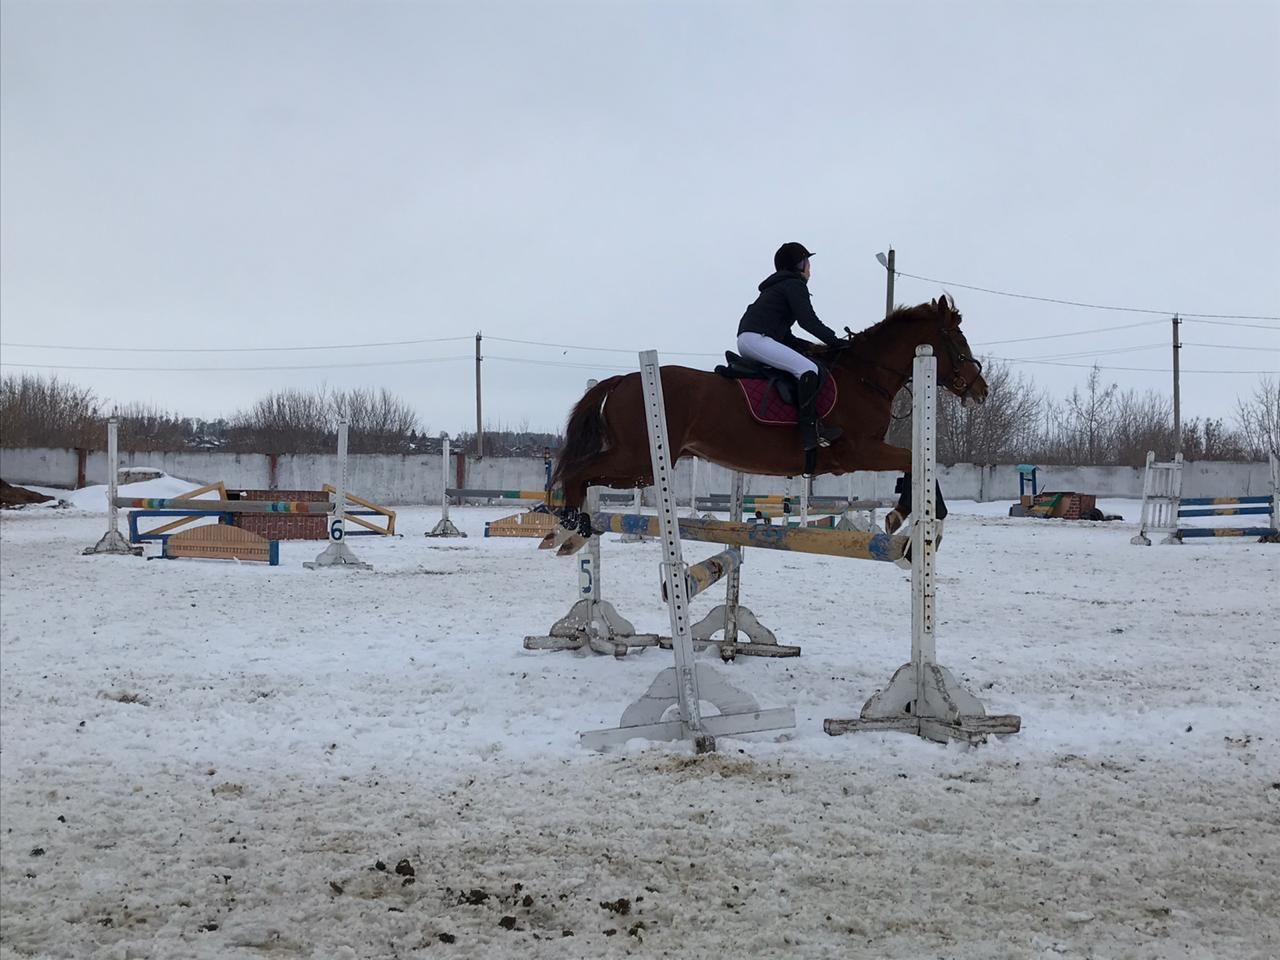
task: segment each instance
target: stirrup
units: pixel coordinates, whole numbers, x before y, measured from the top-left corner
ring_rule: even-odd
[[[823,441],[821,436],[815,425],[802,422],[799,426],[800,437],[802,450],[809,452],[826,445]]]

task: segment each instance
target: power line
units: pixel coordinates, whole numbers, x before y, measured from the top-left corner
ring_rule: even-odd
[[[1190,346],[1214,349],[1226,349],[1251,351],[1280,352],[1280,347],[1269,347],[1246,345],[1213,344],[1182,341],[1181,345],[1185,347]]]
[[[1045,360],[1076,359],[1097,356],[1107,356],[1120,353],[1125,353],[1156,349],[1168,349],[1168,344],[1160,343],[1117,348],[1104,348],[1058,354],[1053,354],[1033,357],[1019,358],[1026,361],[1037,360]]]
[[[1188,323],[1195,323],[1218,326],[1226,326],[1267,330],[1274,332],[1280,332],[1280,326],[1261,324],[1241,323],[1226,321],[1198,319],[1186,319],[1186,316],[1197,316],[1195,315],[1183,315],[1179,318]]]
[[[641,351],[633,349],[597,347],[573,344],[554,343],[485,335],[484,339],[498,342],[597,352],[610,352],[637,355]],[[706,353],[663,351],[663,356],[714,357],[719,357],[718,353]]]
[[[1116,371],[1158,373],[1167,374],[1172,372],[1170,368],[1141,368],[1121,366],[1103,366],[1095,364],[1081,364],[1052,360],[1020,359],[1016,358],[994,357],[992,359],[1010,363],[1024,363],[1091,369],[1096,366],[1101,370]],[[1210,370],[1181,368],[1182,373],[1233,375],[1273,375],[1278,371],[1272,370]]]
[[[440,338],[330,345],[301,345],[274,347],[146,347],[90,346],[60,344],[0,343],[0,347],[13,347],[41,349],[104,352],[165,353],[225,353],[248,352],[285,352],[369,348],[373,347],[406,346],[467,340],[472,340],[470,336]]]
[[[0,367],[12,367],[32,369],[166,373],[187,372],[212,373],[233,372],[253,372],[305,370],[340,369],[421,364],[474,359],[472,355],[451,356],[381,361],[359,361],[331,364],[311,364],[280,366],[229,367],[152,367],[14,363],[0,359]]]
[[[1177,314],[1183,318],[1213,318],[1227,320],[1257,320],[1280,321],[1280,316],[1200,313],[1098,304],[1057,298],[1022,294],[990,288],[895,271],[896,275],[949,287],[956,287],[1000,296],[1080,307],[1090,309],[1171,316]]]
[[[973,344],[973,346],[988,346],[1037,341],[1102,333],[1166,323],[1165,319],[1164,320],[1144,321],[1128,324],[1061,333],[983,342]]]
[[[494,360],[535,365],[594,370],[605,370],[625,372],[636,370],[634,367],[595,364],[571,361],[561,361],[491,355],[485,355],[482,360]]]

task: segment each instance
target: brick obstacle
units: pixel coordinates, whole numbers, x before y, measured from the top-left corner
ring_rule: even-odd
[[[830,735],[859,730],[904,730],[938,741],[959,739],[977,743],[991,734],[1017,733],[1021,723],[1017,716],[987,716],[981,702],[961,687],[948,670],[935,662],[934,553],[941,531],[935,500],[936,361],[929,347],[919,347],[915,361],[913,405],[913,500],[917,512],[908,537],[757,525],[677,517],[659,364],[655,350],[639,355],[659,513],[655,521],[665,549],[661,569],[671,622],[675,665],[660,672],[644,695],[624,710],[618,727],[581,734],[583,745],[600,749],[635,738],[691,740],[699,753],[715,749],[715,737],[792,728],[795,720],[792,707],[761,709],[753,696],[731,685],[707,663],[695,661],[688,611],[692,585],[699,590],[736,572],[741,559],[728,551],[690,569],[683,564],[681,539],[902,563],[909,557],[912,574],[912,660],[895,672],[887,687],[869,698],[857,720],[826,720],[823,727]],[[621,531],[636,520],[624,515],[599,513],[592,516],[592,526]],[[709,702],[721,712],[704,717],[701,702]]]
[[[1182,543],[1189,538],[1228,538],[1257,537],[1259,543],[1280,543],[1280,460],[1274,451],[1269,454],[1269,493],[1264,495],[1186,498],[1181,496],[1183,460],[1179,452],[1171,462],[1157,462],[1153,450],[1146,457],[1140,530],[1130,541],[1136,545],[1151,545],[1150,533],[1165,533],[1163,544]],[[1181,521],[1186,518],[1247,515],[1268,517],[1267,526],[1219,526],[1208,527],[1182,526]]]

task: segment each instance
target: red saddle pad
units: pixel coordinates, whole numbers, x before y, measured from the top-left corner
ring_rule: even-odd
[[[796,406],[782,400],[769,380],[762,379],[737,379],[751,413],[757,422],[768,425],[796,425],[798,421],[798,410]],[[819,418],[826,417],[836,404],[838,393],[834,378],[827,377],[820,388],[816,406]]]

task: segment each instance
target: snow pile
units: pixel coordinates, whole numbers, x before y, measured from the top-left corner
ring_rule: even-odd
[[[117,496],[135,498],[171,498],[184,495],[200,486],[165,474],[155,479],[117,485]],[[105,513],[108,509],[108,484],[86,486],[76,491],[62,491],[61,495],[76,509],[94,512]],[[216,493],[204,494],[200,499],[217,499]]]

